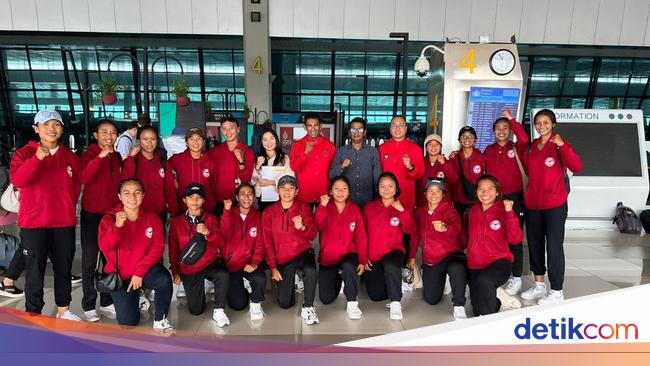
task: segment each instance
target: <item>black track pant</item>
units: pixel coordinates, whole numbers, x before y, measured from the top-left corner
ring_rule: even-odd
[[[402,295],[401,285],[402,279],[401,270],[405,255],[402,251],[395,250],[387,254],[380,260],[372,263],[371,271],[365,271],[363,275],[366,285],[368,296],[373,301],[380,301],[388,299],[391,301],[401,301]]]
[[[567,203],[556,208],[544,210],[526,210],[526,227],[531,269],[535,275],[545,275],[546,271],[545,260],[545,252],[547,257],[546,261],[548,265],[548,275],[552,290],[562,290],[563,286],[565,269],[565,259],[563,247],[565,228],[565,224],[567,216]]]
[[[51,261],[54,274],[54,284],[55,302],[58,307],[64,307],[69,306],[71,299],[71,268],[75,251],[75,226],[65,228],[44,228],[36,229],[22,228],[20,232],[26,268],[25,285],[25,303],[26,311],[40,314],[44,305],[43,297],[44,277],[48,256]]]
[[[501,302],[496,296],[496,289],[504,284],[508,279],[512,269],[512,265],[509,261],[501,260],[497,260],[484,269],[476,270],[469,270],[469,281],[471,300],[473,311],[475,316],[492,314],[498,312],[501,306]]]
[[[277,268],[283,279],[278,282],[278,302],[281,307],[285,309],[295,305],[295,277],[296,271],[300,270],[303,274],[304,290],[304,296],[303,307],[312,307],[315,298],[317,279],[315,257],[313,249],[309,249],[285,264],[278,264]]]
[[[331,304],[339,295],[342,283],[344,283],[344,295],[348,301],[357,301],[358,287],[358,278],[357,274],[358,256],[354,253],[350,253],[341,258],[340,263],[327,266],[321,265],[318,270],[319,298],[323,304]]]
[[[466,302],[465,293],[467,282],[467,260],[464,253],[452,253],[435,265],[422,264],[423,274],[423,295],[424,299],[428,304],[435,305],[442,299],[447,274],[449,275],[452,292],[452,302],[454,306],[464,306]]]
[[[510,250],[514,257],[512,272],[513,277],[521,277],[523,270],[523,245],[520,243],[511,243],[509,246]],[[515,192],[515,193],[504,195],[503,199],[511,200],[514,202],[513,209],[518,217],[520,226],[523,229],[525,219],[524,218],[524,213],[523,192]]]
[[[206,279],[214,284],[214,309],[225,309],[229,282],[229,274],[224,265],[222,260],[218,259],[196,274],[190,275],[180,275],[185,290],[190,314],[195,315],[200,315],[205,311],[206,305],[206,299],[204,281]]]
[[[106,262],[104,255],[100,252],[98,244],[98,228],[103,215],[91,213],[82,210],[80,216],[80,226],[82,257],[82,288],[83,292],[82,303],[82,307],[84,311],[94,310],[96,306],[97,293],[94,281],[98,257],[103,264],[102,267]],[[113,302],[110,293],[100,293],[100,306],[105,307],[110,306]]]
[[[249,301],[255,303],[261,303],[265,298],[264,293],[266,285],[266,275],[261,266],[259,266],[255,271],[248,273],[242,270],[229,273],[229,284],[227,300],[230,308],[236,310],[243,310],[249,303]],[[244,285],[243,279],[246,278],[250,284],[252,292],[249,294]]]

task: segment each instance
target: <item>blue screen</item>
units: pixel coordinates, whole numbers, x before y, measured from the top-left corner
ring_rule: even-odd
[[[515,117],[517,114],[517,108],[519,103],[520,89],[514,88],[473,87],[472,87],[471,86],[468,105],[468,111],[466,124],[473,127],[476,131],[478,136],[476,147],[483,151],[488,146],[494,142],[494,134],[492,128],[493,123],[497,118],[502,117],[502,113],[504,109],[509,109]]]

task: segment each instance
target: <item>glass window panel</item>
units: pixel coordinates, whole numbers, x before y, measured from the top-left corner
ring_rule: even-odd
[[[335,79],[335,94],[354,93],[363,94],[363,78],[357,78],[356,75],[348,76],[341,76],[337,75]],[[371,81],[369,77],[369,88],[370,90]]]
[[[613,97],[609,98],[605,97],[599,98],[594,98],[593,105],[592,109],[622,109],[624,106],[624,102],[625,98],[621,97]]]
[[[336,53],[335,62],[335,71],[336,75],[361,75],[365,73],[365,64],[366,58],[364,53]]]
[[[626,98],[624,108],[627,109],[638,109],[641,98]]]
[[[377,77],[387,77],[391,78],[391,79],[395,77],[397,58],[397,54],[367,54],[367,69],[366,73],[370,76]],[[339,55],[337,53],[337,58]]]
[[[644,90],[650,74],[650,60],[637,58],[635,60],[634,67],[630,81],[628,95],[633,96],[641,96]]]
[[[562,69],[562,58],[536,57],[533,64],[533,69],[529,86],[530,90],[530,95],[555,95],[559,93],[560,81],[560,77]]]
[[[321,93],[325,92],[329,93],[331,89],[331,78],[329,75],[323,76],[311,76],[301,75],[301,93]]]
[[[558,107],[560,108],[581,109],[585,108],[586,102],[586,98],[568,98],[564,97],[566,98],[560,98],[560,101]]]
[[[29,68],[26,50],[17,50],[9,49],[4,51],[4,55],[7,62],[7,70],[28,70]]]
[[[63,65],[60,50],[29,50],[29,54],[31,62],[32,70],[63,70]]]
[[[301,52],[300,57],[300,67],[297,71],[298,74],[307,75],[329,75],[331,72],[331,53],[319,53]]]
[[[593,66],[593,58],[572,58],[568,58],[566,70],[564,76],[563,95],[586,95],[587,93]]]
[[[632,59],[617,58],[615,59],[603,59],[602,62],[597,80],[595,95],[600,96],[621,96],[625,95],[630,77],[632,64]]]
[[[306,111],[330,111],[330,95],[301,95],[301,110]]]

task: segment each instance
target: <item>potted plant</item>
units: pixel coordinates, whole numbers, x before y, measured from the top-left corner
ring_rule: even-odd
[[[206,101],[204,104],[204,110],[207,122],[208,121],[213,121],[214,119],[213,114],[212,116],[213,103]]]
[[[102,98],[103,103],[107,105],[112,105],[117,102],[117,98],[116,94],[119,89],[119,85],[117,81],[109,77],[108,77],[99,81],[98,87],[100,91]]]
[[[190,105],[190,100],[188,96],[189,90],[189,82],[185,79],[182,78],[177,80],[173,84],[173,91],[176,96],[176,102],[178,106],[184,107]]]
[[[245,102],[244,107],[242,114],[242,117],[244,121],[248,121],[249,120],[251,111],[247,103],[246,104]]]

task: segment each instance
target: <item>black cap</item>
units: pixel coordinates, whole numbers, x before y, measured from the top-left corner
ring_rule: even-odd
[[[196,194],[200,195],[203,199],[206,199],[206,194],[204,186],[200,184],[196,183],[192,183],[188,185],[187,185],[185,189],[185,191],[183,197],[187,197]]]
[[[446,191],[445,187],[445,183],[443,179],[439,178],[429,178],[426,183],[425,191],[434,186],[436,186],[442,190],[444,192]]]
[[[458,136],[459,141],[461,137],[465,132],[469,132],[475,137],[473,138],[477,139],[477,135],[476,131],[473,127],[469,126],[465,126],[461,128],[458,135]]]
[[[281,177],[280,177],[277,184],[277,188],[279,188],[284,185],[286,184],[290,184],[297,188],[297,181],[295,177],[290,175],[285,175]]]

